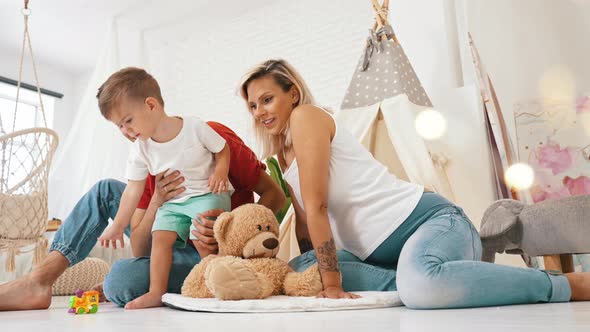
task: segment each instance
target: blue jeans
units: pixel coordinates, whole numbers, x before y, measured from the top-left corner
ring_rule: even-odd
[[[568,302],[572,294],[566,276],[552,274],[539,270],[513,267],[481,262],[481,241],[475,228],[460,208],[451,204],[434,206],[428,209],[422,199],[416,210],[422,209],[421,213],[414,213],[382,244],[364,262],[345,251],[338,251],[343,282],[343,288],[347,291],[391,291],[398,290],[401,299],[408,308],[417,309],[435,309],[477,307],[546,302]],[[302,271],[316,262],[315,253],[310,251],[292,260],[289,264],[297,271]]]
[[[86,258],[96,243],[98,238],[107,226],[109,218],[114,219],[118,209],[121,197],[126,185],[118,180],[107,179],[99,181],[79,201],[56,233],[50,249],[59,252],[73,265]],[[111,301],[122,306],[149,291],[149,274],[150,256],[127,259],[116,261],[105,279],[103,287],[106,297]],[[201,261],[197,251],[192,247],[188,246],[183,249],[175,249],[173,253],[173,263],[171,268],[167,291],[173,293],[179,293],[184,280],[193,267]],[[129,227],[125,234],[130,235]]]

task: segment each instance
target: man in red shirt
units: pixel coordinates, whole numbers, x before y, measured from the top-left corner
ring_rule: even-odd
[[[116,215],[125,184],[116,180],[109,179],[100,181],[83,196],[56,233],[48,255],[28,274],[16,280],[0,286],[0,310],[14,310],[47,309],[51,303],[51,288],[59,276],[69,267],[86,258],[96,243],[98,237],[108,225],[108,220]],[[118,260],[113,266],[104,283],[104,292],[108,299],[121,306],[147,292],[149,288],[149,276],[151,229],[157,209],[165,202],[184,190],[177,174],[173,173],[165,177],[158,175],[149,177],[143,197],[132,217],[130,228],[125,233],[130,236],[133,253],[136,258]],[[254,192],[260,196],[258,203],[266,206],[275,212],[279,211],[285,203],[285,196],[282,190],[265,171],[265,167],[254,154],[232,130],[218,123],[208,122],[210,126],[226,140],[230,149],[230,160],[229,179],[235,190],[232,196],[232,208],[242,204],[254,202]],[[204,224],[193,221],[197,229],[195,234],[199,239],[199,244],[196,249],[190,246],[174,250],[173,261],[168,284],[168,292],[179,293],[184,279],[201,258],[209,254],[217,252],[217,245],[213,236],[213,220],[206,219],[218,216],[222,211],[212,210],[197,216]]]

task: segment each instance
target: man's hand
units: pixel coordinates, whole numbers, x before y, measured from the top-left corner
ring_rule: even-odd
[[[159,207],[169,200],[175,197],[186,190],[185,186],[180,186],[184,181],[184,177],[180,176],[180,171],[175,171],[165,176],[163,175],[169,170],[167,170],[156,175],[155,180],[155,191],[152,196],[150,204],[156,204],[157,207]]]
[[[98,239],[103,247],[109,248],[109,247],[112,242],[113,249],[117,249],[117,241],[121,242],[120,243],[120,248],[124,248],[124,241],[123,239],[124,229],[114,223],[107,227],[107,228],[103,233]]]
[[[216,218],[225,211],[218,209],[210,210],[197,215],[198,220],[194,219],[191,221],[196,229],[191,232],[198,239],[193,242],[202,259],[208,255],[213,254],[217,254],[218,250],[218,243],[214,236],[214,231],[213,229],[215,220],[210,220]]]

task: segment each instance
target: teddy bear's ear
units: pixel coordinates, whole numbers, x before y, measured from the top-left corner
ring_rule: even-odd
[[[225,236],[229,226],[233,219],[233,214],[230,212],[223,212],[216,220],[214,227],[214,232],[216,240],[220,243],[224,241],[225,240]]]

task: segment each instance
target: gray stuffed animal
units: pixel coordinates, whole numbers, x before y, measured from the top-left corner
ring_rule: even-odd
[[[540,256],[560,254],[590,253],[590,195],[582,195],[528,205],[516,200],[505,199],[494,202],[485,212],[481,223],[480,235],[482,240],[483,251],[482,260],[488,262],[494,262],[496,253],[518,254],[532,256]]]

